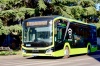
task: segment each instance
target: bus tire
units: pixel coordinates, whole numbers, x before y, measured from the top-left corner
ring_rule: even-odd
[[[67,46],[64,50],[64,54],[63,58],[69,58],[69,48]]]
[[[87,55],[90,55],[91,53],[90,46],[89,46],[87,51]]]

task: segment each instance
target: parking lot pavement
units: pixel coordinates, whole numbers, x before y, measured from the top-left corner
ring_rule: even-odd
[[[35,57],[31,58],[27,57],[23,57],[20,55],[5,56],[0,56],[0,66],[67,66],[65,65],[72,66],[100,66],[100,51],[98,51],[94,54],[90,55],[81,55],[75,56],[65,59],[60,58],[56,58],[42,57],[37,57],[33,58]]]

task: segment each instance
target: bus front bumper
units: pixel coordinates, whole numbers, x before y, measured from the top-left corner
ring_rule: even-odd
[[[22,55],[25,57],[31,57],[42,56],[46,56],[51,57],[49,56],[54,57],[59,57],[64,56],[64,50],[63,49],[58,51],[53,52],[53,51],[49,49],[45,51],[47,52],[43,53],[27,53],[25,49],[23,50],[22,51]],[[32,51],[31,49],[30,51]]]
[[[33,57],[38,56],[54,56],[54,52],[50,49],[46,50],[43,50],[46,52],[41,53],[37,52],[37,53],[31,52],[33,51],[35,50],[24,50],[26,49],[22,50],[22,55],[25,56],[29,56]],[[32,53],[28,52],[26,51],[32,51],[30,52]]]
[[[52,56],[53,58],[53,54],[44,54],[36,53],[38,54],[34,53],[36,54],[28,53],[23,53],[21,54],[25,57],[31,57],[42,56],[49,56],[47,57]]]

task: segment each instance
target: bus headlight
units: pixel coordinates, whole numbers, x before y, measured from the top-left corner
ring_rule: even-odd
[[[49,52],[51,54],[53,51],[51,48],[47,50],[46,51],[47,55]]]
[[[30,47],[32,45],[30,44],[26,44],[26,47]]]
[[[23,48],[22,51],[23,53],[27,53],[26,52]]]

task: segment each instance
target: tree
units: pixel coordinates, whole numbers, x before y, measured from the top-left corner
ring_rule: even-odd
[[[3,10],[6,10],[18,8],[23,6],[23,0],[0,0],[0,5]]]
[[[10,34],[10,33],[14,35],[18,35],[21,34],[22,27],[21,26],[19,23],[28,18],[35,16],[40,16],[55,15],[59,15],[69,18],[75,19],[84,20],[89,22],[90,19],[90,23],[91,22],[90,18],[96,16],[98,16],[100,19],[100,13],[98,10],[97,12],[94,6],[96,2],[97,3],[100,2],[100,0],[0,0],[0,35],[6,34],[4,35]],[[96,24],[96,25],[100,26],[97,24]]]
[[[2,20],[0,18],[0,29],[3,25]]]
[[[75,19],[78,19],[82,17],[80,16],[84,13],[84,9],[80,6],[74,6],[70,7],[71,9],[72,14],[73,14]]]
[[[53,15],[61,15],[68,18],[79,19],[85,19],[90,17],[94,15],[99,15],[99,12],[97,13],[94,7],[94,4],[96,3],[93,3],[99,1],[97,0],[96,1],[90,0],[0,0],[0,5],[2,9],[0,12],[0,17],[3,22],[3,25],[6,26],[15,25],[19,23],[15,23],[16,21],[19,22],[22,20],[23,20],[32,16],[38,16]]]
[[[83,8],[88,7],[94,6],[96,4],[92,1],[94,0],[80,0],[79,2],[79,6],[80,4]]]

